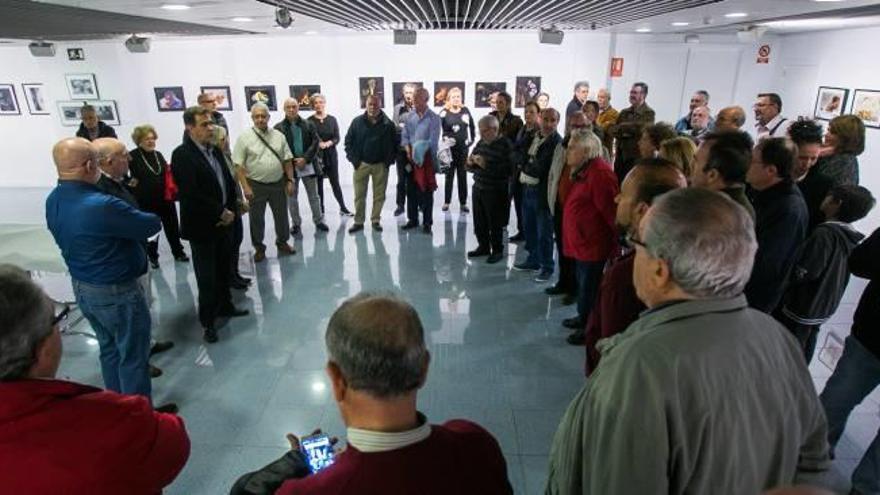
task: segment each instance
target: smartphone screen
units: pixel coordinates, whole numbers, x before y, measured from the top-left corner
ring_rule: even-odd
[[[322,434],[303,438],[301,444],[304,451],[312,473],[316,473],[331,465],[335,460],[334,451],[328,436]]]

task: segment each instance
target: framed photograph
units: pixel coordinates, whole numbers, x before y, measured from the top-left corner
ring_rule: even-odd
[[[162,112],[179,111],[183,112],[186,108],[186,105],[184,96],[183,87],[178,86],[176,87],[154,87],[154,93],[158,111]]]
[[[314,109],[311,100],[312,95],[320,93],[321,89],[320,85],[290,85],[289,87],[290,97],[295,99],[299,102],[300,110],[313,111]]]
[[[458,88],[461,92],[463,106],[465,103],[465,83],[462,81],[442,81],[434,83],[434,107],[441,107],[445,105],[448,92],[453,88]]]
[[[35,115],[47,115],[50,113],[44,91],[44,87],[42,83],[22,83],[22,89],[30,114]]]
[[[261,102],[267,105],[271,111],[277,111],[277,103],[275,86],[269,85],[259,85],[257,86],[244,86],[246,107],[250,112],[250,109],[254,103]]]
[[[366,108],[366,98],[374,95],[379,97],[380,108],[385,108],[384,91],[384,77],[359,77],[359,99],[361,108]]]
[[[541,76],[517,76],[516,81],[515,98],[515,107],[522,108],[530,101],[534,100],[541,91]]]
[[[855,89],[854,94],[852,108],[850,113],[854,114],[863,120],[865,126],[875,128],[880,128],[880,90]]]
[[[85,60],[84,50],[81,48],[67,48],[68,59],[71,61],[81,61]]]
[[[96,100],[100,98],[96,81],[94,74],[67,74],[65,77],[69,93],[71,99],[78,100]]]
[[[818,90],[814,111],[814,118],[825,120],[830,120],[838,116],[842,115],[846,107],[849,93],[849,89],[841,88],[820,86]]]
[[[120,125],[120,121],[116,102],[112,100],[100,100],[98,101],[58,101],[58,107],[62,125],[67,126],[78,126],[81,122],[81,110],[83,106],[87,104],[93,106],[96,110],[97,115],[99,119],[109,125]]]
[[[395,105],[400,103],[404,101],[404,90],[407,85],[411,85],[415,89],[424,87],[423,82],[417,82],[412,81],[408,82],[392,82],[392,88],[393,102]]]
[[[495,108],[494,101],[495,97],[499,92],[506,91],[506,82],[477,82],[475,85],[475,107],[480,108]]]
[[[13,84],[0,84],[0,115],[20,115],[20,110],[14,86]]]
[[[216,104],[216,110],[223,111],[231,111],[233,107],[231,99],[231,90],[229,86],[200,86],[200,94],[210,94],[215,98]]]

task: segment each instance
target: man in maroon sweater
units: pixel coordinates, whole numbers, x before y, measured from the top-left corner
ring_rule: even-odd
[[[589,376],[599,363],[600,356],[596,348],[596,343],[601,339],[607,338],[624,331],[639,315],[646,308],[636,295],[633,279],[634,257],[635,252],[632,246],[625,245],[619,250],[619,255],[611,260],[606,267],[594,307],[590,314],[586,328],[586,375]],[[620,192],[615,199],[617,204],[615,221],[620,231],[624,233],[636,232],[641,220],[656,197],[669,191],[687,186],[686,179],[673,163],[661,158],[640,159],[622,182]]]
[[[326,334],[329,361],[326,369],[332,384],[334,396],[347,429],[348,446],[329,467],[311,475],[297,437],[288,434],[292,449],[281,458],[258,471],[244,475],[233,487],[231,495],[382,494],[512,494],[507,476],[505,460],[495,439],[480,426],[465,420],[453,420],[440,425],[432,425],[416,408],[417,391],[425,383],[430,357],[425,345],[423,328],[417,313],[408,303],[393,297],[362,293],[342,304],[330,319]]]

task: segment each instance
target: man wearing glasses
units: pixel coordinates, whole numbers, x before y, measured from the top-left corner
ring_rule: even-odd
[[[756,143],[768,137],[783,137],[787,136],[788,129],[792,122],[781,115],[782,105],[782,101],[779,95],[775,93],[760,93],[753,107],[756,121]]]

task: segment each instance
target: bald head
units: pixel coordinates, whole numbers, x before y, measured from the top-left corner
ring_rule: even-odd
[[[745,110],[739,106],[729,106],[720,110],[716,118],[715,127],[715,132],[732,131],[738,131],[744,125],[746,117]]]
[[[99,179],[100,173],[97,166],[98,158],[96,149],[88,140],[77,137],[63,139],[54,145],[52,153],[58,174],[60,180],[79,180],[94,183]]]
[[[102,171],[112,178],[119,180],[128,173],[128,167],[129,157],[125,145],[120,141],[114,138],[99,138],[92,142],[98,156],[98,165]]]

